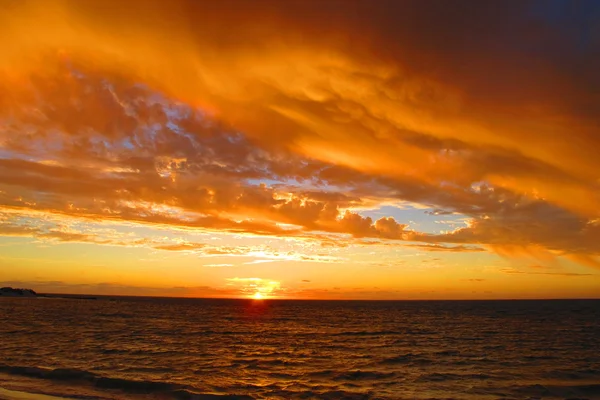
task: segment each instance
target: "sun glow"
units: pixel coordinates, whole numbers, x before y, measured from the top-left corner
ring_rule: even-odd
[[[254,298],[252,299],[258,300],[262,300],[264,298],[263,294],[259,293],[261,292],[256,292],[252,297]]]

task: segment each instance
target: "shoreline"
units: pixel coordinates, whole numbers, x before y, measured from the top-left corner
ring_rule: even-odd
[[[20,391],[6,389],[0,386],[0,400],[72,400],[64,397],[51,396],[42,394]]]

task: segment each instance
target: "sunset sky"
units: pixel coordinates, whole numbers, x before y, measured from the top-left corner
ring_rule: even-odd
[[[297,0],[210,1],[0,0],[0,285],[32,288],[41,292],[213,297],[314,298],[326,299],[462,299],[600,297],[600,3],[596,1]]]

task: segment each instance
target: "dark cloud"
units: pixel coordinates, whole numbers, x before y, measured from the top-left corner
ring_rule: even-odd
[[[522,198],[520,202],[504,204],[496,213],[475,218],[469,227],[461,228],[449,233],[436,235],[416,235],[420,240],[445,243],[466,243],[487,244],[498,250],[504,249],[507,253],[540,249],[556,251],[562,254],[574,257],[589,256],[586,262],[593,265],[598,261],[594,258],[600,255],[600,224],[596,221],[572,213],[542,201]]]

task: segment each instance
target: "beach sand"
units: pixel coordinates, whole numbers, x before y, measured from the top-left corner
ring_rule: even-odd
[[[67,398],[37,394],[17,391],[0,388],[0,400],[64,400]]]

